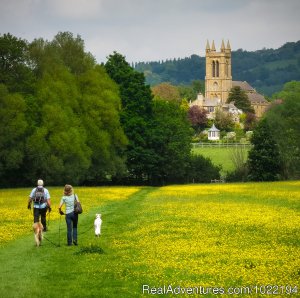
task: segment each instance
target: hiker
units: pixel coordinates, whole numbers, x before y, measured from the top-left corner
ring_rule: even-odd
[[[73,194],[73,187],[70,185],[66,184],[64,188],[64,195],[61,199],[61,201],[59,207],[59,213],[64,216],[64,213],[61,209],[63,204],[65,204],[66,208],[65,212],[65,216],[67,227],[67,245],[70,246],[72,245],[72,239],[74,245],[78,245],[77,240],[77,230],[78,218],[78,214],[74,212],[74,206],[75,200],[79,201],[77,195]]]
[[[48,209],[50,214],[51,210],[51,206],[50,195],[49,191],[45,188],[44,189],[44,184],[43,180],[39,179],[37,182],[37,187],[33,188],[29,197],[28,204],[28,209],[31,210],[31,204],[33,201],[33,205],[34,211],[33,210],[34,219],[34,223],[40,222],[39,221],[40,216],[41,218],[41,222],[43,226],[43,231],[45,232],[47,231],[46,218],[46,214]]]

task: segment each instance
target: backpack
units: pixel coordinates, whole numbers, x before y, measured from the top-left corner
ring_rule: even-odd
[[[44,188],[42,187],[37,187],[35,191],[35,192],[33,200],[34,203],[42,204],[43,203],[46,201],[46,197],[45,195]]]

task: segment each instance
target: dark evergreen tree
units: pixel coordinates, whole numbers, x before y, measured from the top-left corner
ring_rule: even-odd
[[[186,181],[190,158],[191,150],[191,128],[186,116],[186,112],[173,102],[167,102],[163,100],[154,100],[153,105],[154,120],[151,131],[152,141],[151,145],[154,149],[156,154],[156,159],[154,160],[150,178],[152,184],[179,183],[187,182]]]
[[[248,158],[249,174],[249,180],[254,181],[274,181],[279,179],[281,172],[281,160],[277,143],[274,140],[272,133],[268,124],[267,119],[262,119],[258,124],[253,133],[251,141],[253,148],[249,152]]]
[[[213,165],[212,160],[201,155],[191,155],[188,169],[187,174],[187,181],[185,182],[194,183],[208,183],[213,179],[219,179],[220,177],[220,172],[221,168],[222,167]]]
[[[149,174],[156,158],[155,150],[151,147],[152,139],[150,132],[150,125],[153,119],[152,106],[152,94],[149,86],[145,84],[145,79],[143,74],[136,71],[126,62],[125,57],[118,53],[114,52],[113,55],[110,55],[105,65],[106,70],[110,77],[119,85],[122,108],[120,113],[120,117],[123,128],[129,142],[126,152],[127,154],[127,165],[129,173],[129,178],[140,182],[149,179]]]
[[[236,86],[232,88],[229,94],[227,101],[227,103],[234,102],[234,104],[237,108],[242,110],[245,113],[254,113],[254,109],[251,106],[251,104],[245,91],[244,91],[240,88],[242,87]]]

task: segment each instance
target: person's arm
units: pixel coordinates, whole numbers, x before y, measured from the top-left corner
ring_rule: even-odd
[[[62,215],[64,215],[64,213],[61,209],[64,202],[62,198],[61,200],[58,210],[59,208],[59,213]]]
[[[50,194],[48,190],[47,189],[45,194],[46,196],[47,207],[49,211],[50,213],[52,209],[51,210],[51,205]]]
[[[32,190],[28,200],[28,209],[30,210],[31,209],[31,205],[33,198],[34,194],[34,190]]]
[[[28,203],[28,207],[27,207],[30,211],[31,207],[31,204],[32,200],[29,196]]]

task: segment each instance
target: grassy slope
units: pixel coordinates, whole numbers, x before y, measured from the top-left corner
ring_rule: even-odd
[[[234,164],[232,160],[232,155],[236,149],[237,148],[228,148],[224,147],[220,148],[216,147],[205,147],[203,148],[199,147],[197,148],[193,148],[192,151],[195,154],[200,154],[206,157],[209,157],[215,165],[221,165],[222,167],[221,173],[224,174],[227,172],[230,172],[234,170]],[[243,149],[246,155],[248,149]]]
[[[240,286],[260,284],[299,285],[300,276],[299,243],[300,182],[281,183],[237,184],[181,186],[172,186],[160,188],[144,188],[124,201],[108,201],[100,208],[103,215],[103,236],[99,239],[94,239],[92,225],[94,214],[99,208],[93,208],[80,216],[79,239],[79,247],[65,247],[65,223],[61,221],[62,231],[62,247],[55,247],[46,240],[40,248],[33,247],[33,235],[26,235],[9,243],[0,250],[0,291],[3,297],[39,297],[42,289],[45,297],[140,297],[142,285],[159,286],[171,284],[185,286]],[[46,237],[58,244],[59,219],[52,222]],[[80,253],[83,248],[86,252],[94,250],[95,253]],[[104,251],[102,255],[100,248]]]

